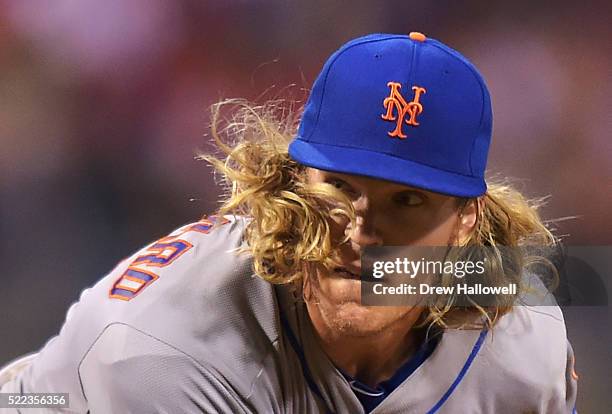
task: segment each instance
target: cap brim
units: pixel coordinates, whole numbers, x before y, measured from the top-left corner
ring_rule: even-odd
[[[289,146],[289,154],[291,158],[303,165],[323,170],[359,175],[389,181],[443,194],[460,197],[476,197],[485,193],[487,188],[484,178],[463,175],[441,170],[428,166],[395,157],[391,155],[354,148],[307,142],[296,138]]]

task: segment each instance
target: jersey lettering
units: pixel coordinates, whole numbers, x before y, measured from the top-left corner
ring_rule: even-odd
[[[193,247],[192,244],[180,238],[186,233],[194,231],[206,234],[210,231],[214,223],[225,224],[230,221],[223,217],[213,216],[203,218],[203,219],[197,223],[189,225],[180,230],[177,234],[165,237],[159,240],[146,249],[145,253],[134,259],[113,285],[109,293],[110,298],[128,301],[134,298],[148,286],[160,277],[158,275],[148,270],[143,269],[143,267],[163,267],[168,266]]]

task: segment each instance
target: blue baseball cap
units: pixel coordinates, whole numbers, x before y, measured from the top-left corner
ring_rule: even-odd
[[[319,169],[366,176],[407,185],[439,193],[461,197],[477,197],[487,192],[484,174],[492,130],[492,114],[490,96],[484,79],[475,67],[461,54],[442,43],[417,32],[406,35],[374,34],[355,39],[345,44],[328,59],[314,84],[305,108],[297,135],[288,148],[290,157],[301,164]]]

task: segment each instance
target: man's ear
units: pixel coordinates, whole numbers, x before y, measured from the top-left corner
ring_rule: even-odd
[[[463,207],[459,209],[457,232],[457,238],[459,245],[463,245],[467,242],[475,227],[478,219],[480,206],[478,199],[470,199]]]

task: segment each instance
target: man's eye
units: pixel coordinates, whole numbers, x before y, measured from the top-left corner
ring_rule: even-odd
[[[395,196],[394,199],[395,202],[403,206],[416,206],[421,205],[424,201],[424,197],[417,193],[402,193]]]
[[[354,190],[349,184],[342,180],[336,179],[331,179],[326,181],[327,183],[332,185],[336,188],[348,194],[353,194]]]

